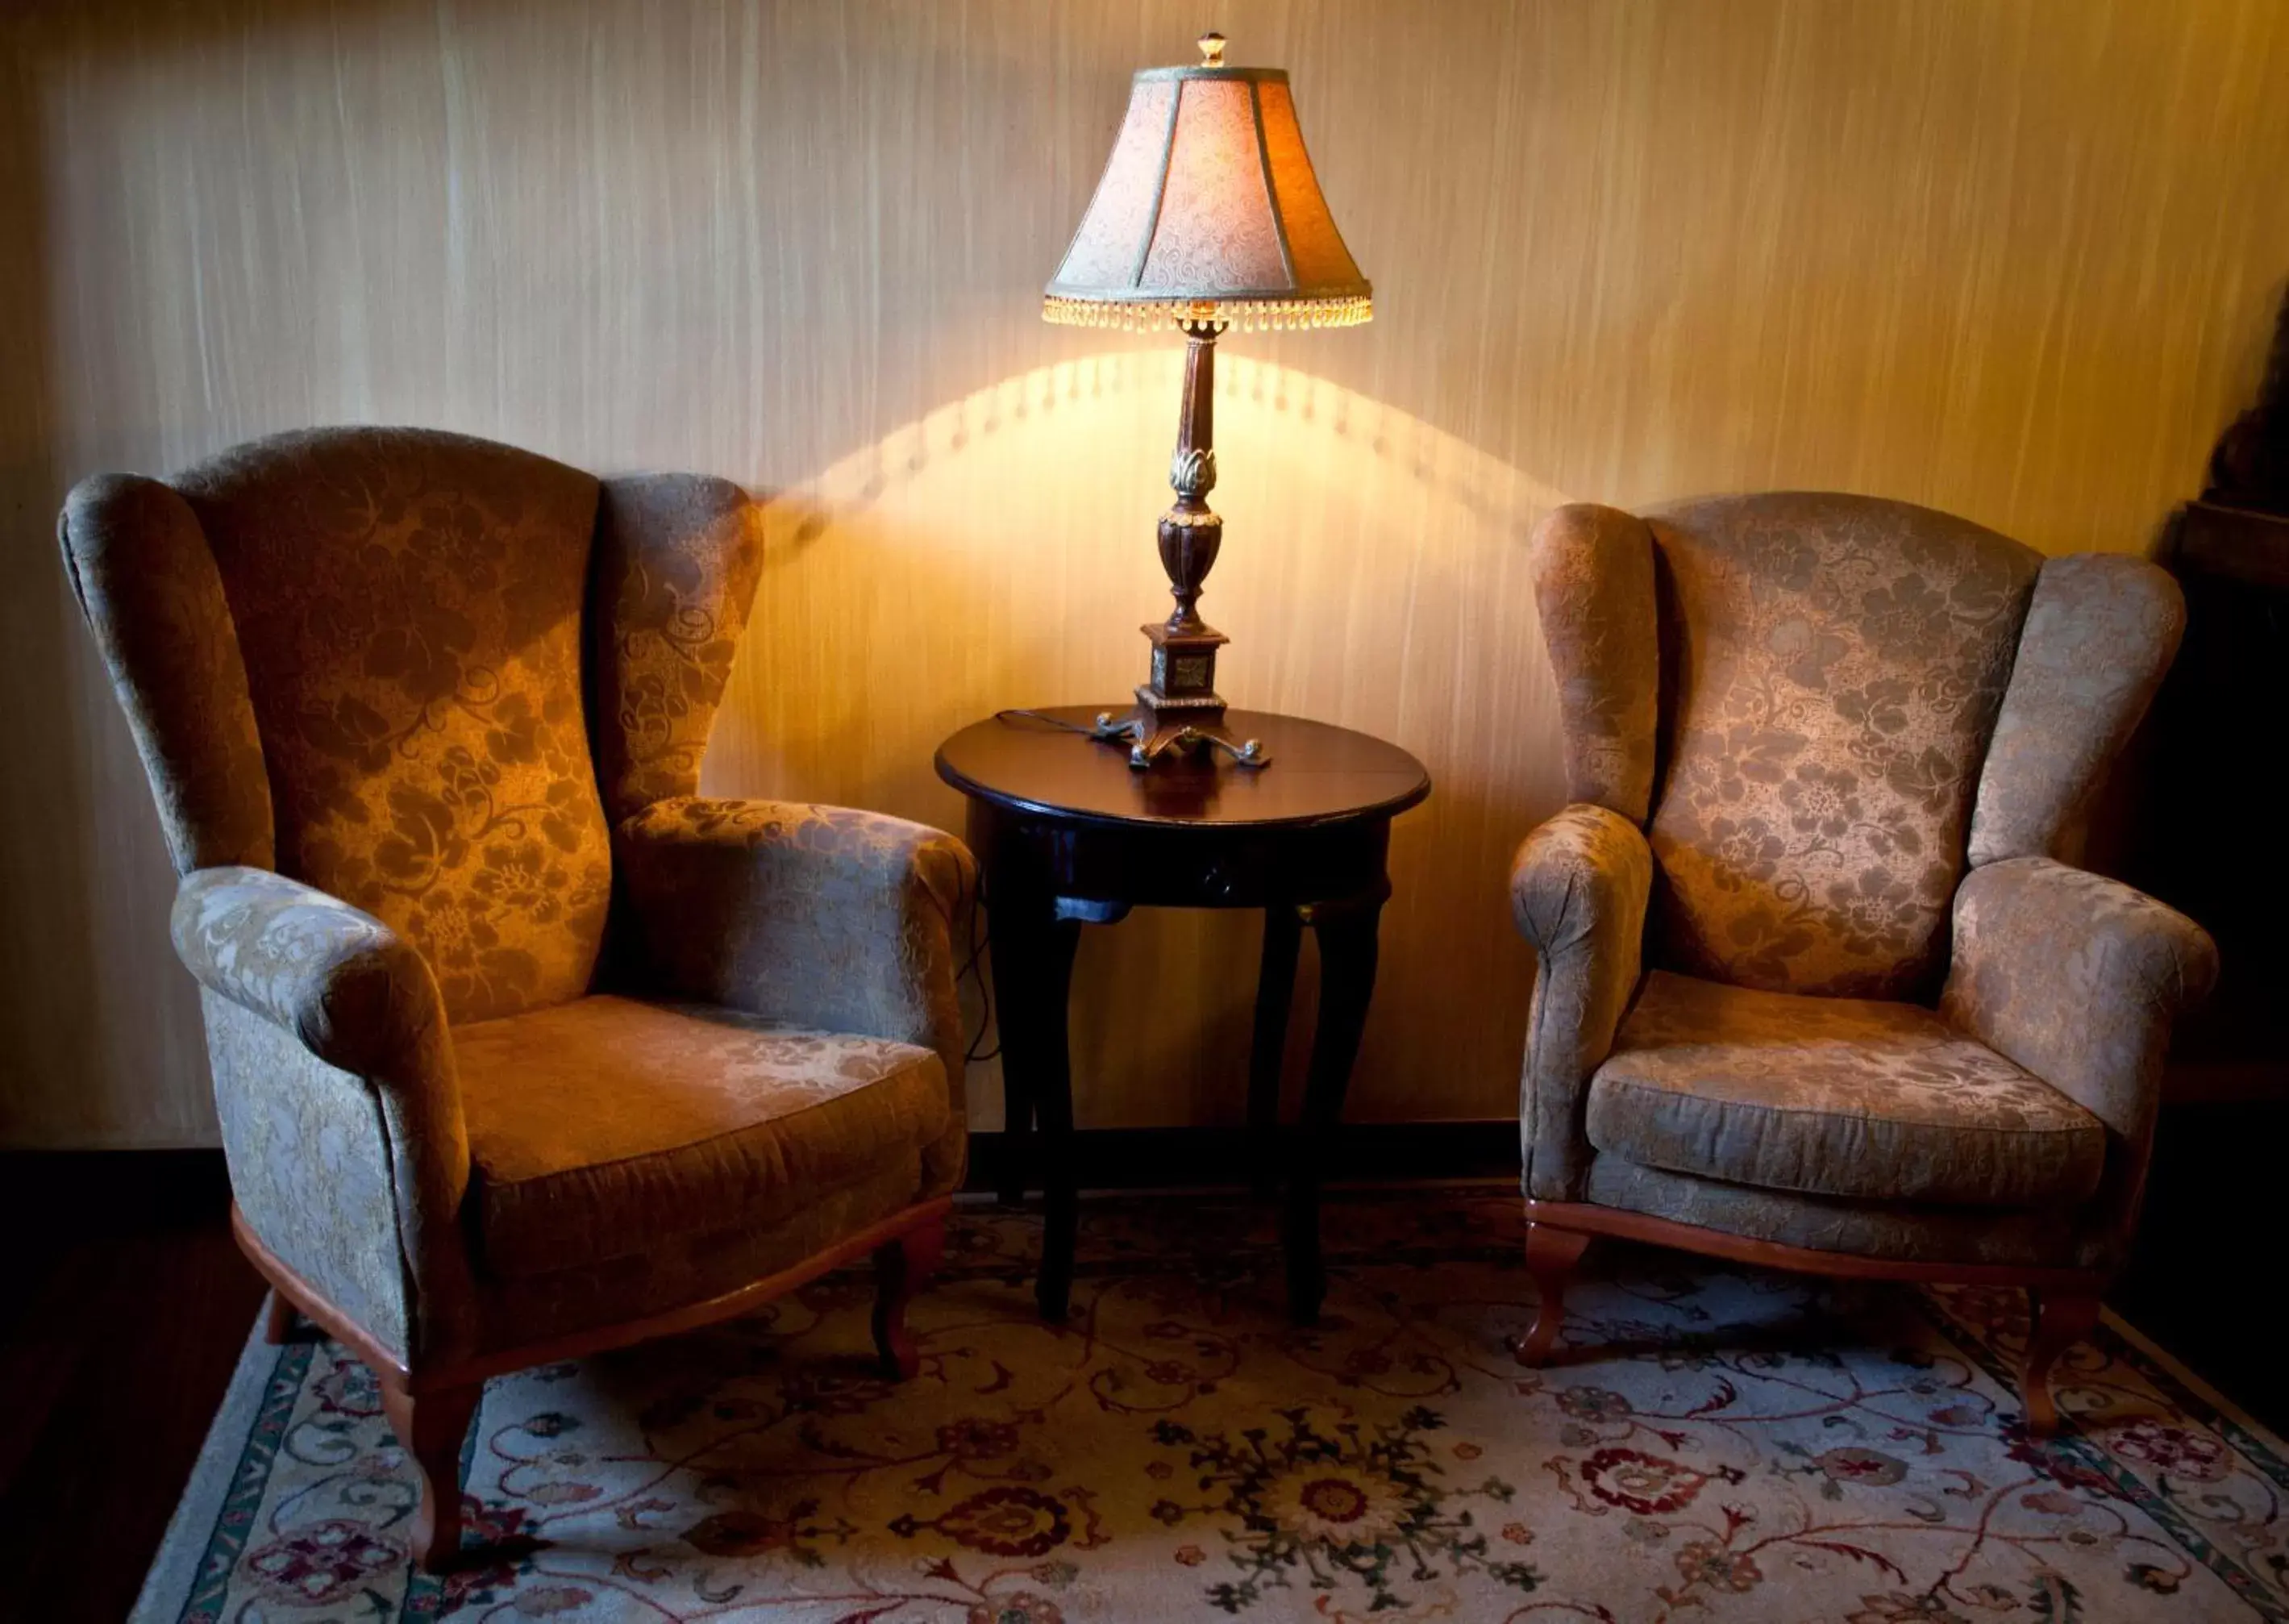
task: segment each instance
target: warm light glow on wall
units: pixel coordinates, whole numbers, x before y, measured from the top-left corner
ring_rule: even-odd
[[[1235,707],[1309,715],[1392,737],[1424,758],[1438,783],[1432,804],[1397,824],[1381,983],[1352,1100],[1355,1117],[1407,1118],[1434,1093],[1444,1114],[1495,1116],[1511,1108],[1531,968],[1510,924],[1502,878],[1519,834],[1560,801],[1549,679],[1522,557],[1526,532],[1562,495],[1418,420],[1314,377],[1233,354],[1220,369],[1217,411],[1227,540],[1205,600],[1216,623],[1234,634],[1220,684]],[[883,437],[768,504],[763,584],[705,773],[710,793],[802,796],[873,806],[958,828],[964,809],[929,765],[939,738],[995,708],[1122,700],[1136,673],[1128,639],[1103,634],[1166,614],[1168,591],[1151,548],[1152,521],[1166,502],[1163,444],[1182,353],[1172,345],[1065,363],[996,383]],[[1140,912],[1122,926],[1087,932],[1076,974],[1074,1044],[1078,1109],[1085,1126],[1238,1120],[1260,925],[1253,916]],[[1472,964],[1472,987],[1496,980],[1518,995],[1497,1007],[1458,1007],[1455,963]],[[997,1122],[998,1084],[985,1068],[972,1081],[982,1126]],[[1295,1024],[1290,1083],[1309,1029],[1307,1005]],[[1154,1003],[1114,997],[1115,984],[1153,986]]]
[[[1234,31],[1237,60],[1288,68],[1328,202],[1376,285],[1376,322],[1351,332],[1231,339],[1216,421],[1230,540],[1208,588],[1226,693],[1392,732],[1440,775],[1432,805],[1403,820],[1377,1009],[1352,1094],[1361,1114],[1431,1118],[1512,1111],[1527,959],[1501,916],[1511,845],[1555,795],[1556,739],[1517,548],[1547,485],[1629,507],[1725,489],[1845,487],[1944,507],[2046,550],[2143,548],[2256,383],[2289,247],[2289,7],[2273,0],[1642,4],[1640,0],[1013,6],[993,0],[251,5],[205,0],[1,6],[0,191],[0,708],[18,780],[1,844],[0,1143],[213,1143],[197,998],[167,944],[173,879],[131,740],[58,567],[52,516],[73,477],[101,468],[163,472],[264,432],[331,422],[421,423],[509,441],[591,470],[702,469],[825,502],[823,529],[778,508],[766,603],[712,780],[959,817],[927,766],[938,736],[992,705],[1127,694],[1142,622],[1168,608],[1152,546],[1176,398],[1177,348],[1043,324],[1037,293],[1089,204],[1133,69],[1185,58],[1204,23]],[[1236,1078],[1188,1069],[1240,1052],[1254,926],[1138,919],[1091,939],[1081,961],[1081,1108],[1101,1122],[1237,1112]],[[1160,1038],[1100,1012],[1112,959],[1186,996]],[[1135,1049],[1180,1062],[1165,1095]],[[1198,965],[1136,943],[1201,941]]]

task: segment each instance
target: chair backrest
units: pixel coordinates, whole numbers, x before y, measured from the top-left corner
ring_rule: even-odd
[[[1943,965],[1951,896],[1961,876],[1981,769],[2042,559],[2032,549],[1958,517],[1902,503],[1838,494],[1774,493],[1695,501],[1648,516],[1655,548],[1664,692],[1649,836],[1663,881],[1653,952],[1669,966],[1748,987],[1798,992],[1899,998],[1928,990]]]
[[[227,862],[274,868],[371,912],[411,939],[430,963],[453,1021],[478,1020],[579,996],[590,988],[605,933],[612,877],[607,819],[696,788],[699,758],[754,587],[757,560],[746,494],[730,482],[678,474],[608,481],[509,446],[428,430],[355,428],[286,434],[238,447],[163,482],[100,475],[74,490],[61,524],[66,563],[138,739],[179,871]]]
[[[582,626],[599,489],[592,476],[513,448],[427,430],[348,429],[292,434],[242,446],[174,476],[211,548],[230,610],[269,773],[279,870],[367,909],[409,937],[431,963],[451,1019],[477,1020],[576,996],[586,989],[601,948],[610,895],[610,856],[582,708]]]

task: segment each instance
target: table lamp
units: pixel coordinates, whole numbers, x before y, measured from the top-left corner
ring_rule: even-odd
[[[1217,477],[1212,436],[1214,348],[1226,328],[1284,330],[1355,325],[1372,319],[1371,292],[1339,235],[1305,150],[1285,70],[1224,66],[1222,35],[1200,36],[1201,65],[1137,71],[1125,116],[1095,194],[1065,257],[1044,292],[1043,316],[1051,323],[1183,332],[1188,346],[1177,439],[1169,477],[1177,500],[1158,522],[1159,550],[1176,607],[1166,621],[1142,628],[1152,646],[1150,681],[1136,689],[1137,707],[1124,716],[1099,715],[1094,736],[1129,747],[1130,766],[1142,770],[1169,751],[1222,749],[1248,768],[1269,764],[1259,742],[1232,738],[1214,683],[1216,650],[1229,640],[1200,619],[1197,600],[1221,545],[1222,522],[1205,501]]]

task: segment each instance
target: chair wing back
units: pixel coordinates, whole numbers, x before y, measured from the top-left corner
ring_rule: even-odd
[[[1633,514],[1594,504],[1571,504],[1552,511],[1535,530],[1529,551],[1538,617],[1556,676],[1570,803],[1602,805],[1642,828],[1648,819],[1655,779],[1660,670],[1654,548],[1647,524]]]
[[[587,989],[603,935],[610,892],[610,860],[583,708],[582,626],[598,492],[593,476],[531,454],[465,436],[417,430],[347,428],[285,435],[239,446],[169,481],[193,521],[228,612],[238,671],[219,634],[209,640],[207,686],[248,696],[266,766],[276,868],[370,912],[406,935],[431,964],[452,1021],[476,1020],[578,996]],[[123,690],[142,690],[163,675],[125,650]],[[130,715],[162,701],[129,692]],[[179,525],[180,509],[148,495]]]
[[[2141,721],[2174,658],[2186,623],[2183,594],[2168,572],[2141,557],[2086,553],[2048,559],[2042,567],[2022,630],[2017,657],[1984,764],[1970,836],[1969,860],[1974,867],[2011,857],[2046,856],[2070,862],[2078,860],[2090,804],[2107,771]]]
[[[694,794],[712,720],[722,696],[761,569],[760,533],[748,495],[730,481],[696,475],[671,474],[606,480],[602,486],[591,615],[591,682],[604,803],[613,828],[656,801]]]
[[[234,623],[219,572],[195,516],[179,494],[157,480],[110,473],[84,479],[70,492],[60,519],[59,538],[68,578],[124,708],[155,796],[177,873],[219,866],[272,867],[275,860],[273,811],[261,742]]]

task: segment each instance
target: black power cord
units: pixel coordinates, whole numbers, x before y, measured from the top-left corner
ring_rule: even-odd
[[[1098,730],[1092,726],[1078,724],[1033,709],[1012,708],[994,712],[994,720],[1007,724],[1020,718],[1040,723],[1055,729],[1093,739],[1099,738]]]

